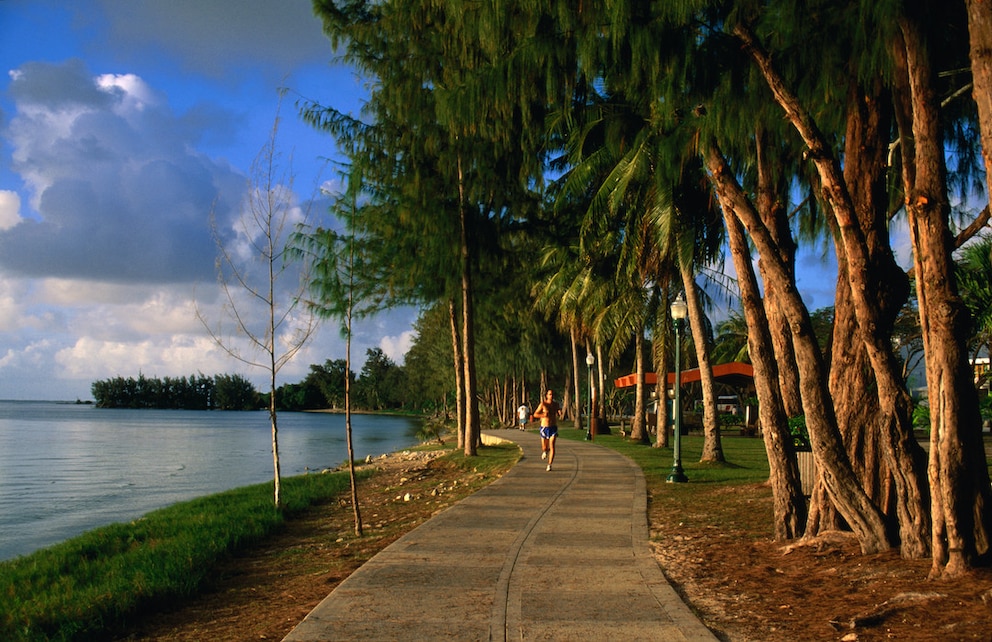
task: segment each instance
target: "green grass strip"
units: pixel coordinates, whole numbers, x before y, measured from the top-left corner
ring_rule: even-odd
[[[114,524],[93,530],[64,542],[0,564],[0,639],[12,641],[61,641],[105,638],[108,633],[149,608],[195,595],[212,568],[222,558],[261,540],[276,531],[289,516],[337,495],[349,488],[346,471],[286,478],[282,479],[283,512],[274,510],[272,483],[254,485],[169,506],[129,523]]]

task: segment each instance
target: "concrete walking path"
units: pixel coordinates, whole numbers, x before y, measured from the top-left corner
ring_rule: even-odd
[[[665,579],[648,546],[645,481],[640,468],[615,451],[590,443],[560,439],[552,472],[540,458],[540,441],[537,433],[507,430],[486,433],[486,440],[503,438],[521,445],[524,456],[504,477],[447,509],[390,545],[347,578],[284,639],[291,642],[322,640],[478,640],[482,641],[535,640],[713,641],[717,638],[693,615]]]

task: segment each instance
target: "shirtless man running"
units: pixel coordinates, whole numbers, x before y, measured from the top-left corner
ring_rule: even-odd
[[[542,450],[542,460],[547,458],[547,471],[551,471],[555,453],[555,447],[558,431],[557,423],[562,411],[559,405],[553,399],[553,390],[547,390],[543,401],[534,412],[534,416],[540,419],[540,431]]]

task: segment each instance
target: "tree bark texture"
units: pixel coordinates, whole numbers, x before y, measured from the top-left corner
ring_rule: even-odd
[[[986,194],[992,195],[992,160],[992,0],[967,0],[970,53],[973,85],[972,94],[977,106],[982,153],[986,170]]]
[[[665,376],[659,376],[655,388],[655,395],[658,402],[656,416],[656,436],[655,447],[667,449],[670,445],[670,431],[667,401],[668,397],[667,372],[669,371],[667,354],[671,352],[671,346],[670,335],[666,332],[659,332],[657,323],[653,336],[651,357],[653,366],[656,373],[665,373]]]
[[[781,294],[774,280],[762,277],[765,285],[764,306],[767,326],[777,362],[778,384],[786,417],[795,417],[802,414],[802,409],[795,355],[790,329],[779,304]],[[755,136],[758,182],[756,197],[757,210],[779,251],[779,257],[794,279],[796,245],[792,238],[788,217],[778,197],[779,192],[775,187],[765,148],[767,135],[759,129]],[[762,263],[759,258],[759,272]]]
[[[889,122],[887,93],[877,89],[867,92],[852,84],[848,102],[843,177],[858,233],[858,246],[849,241],[837,245],[838,283],[835,299],[835,324],[830,374],[831,392],[838,410],[838,424],[866,492],[889,517],[890,531],[899,538],[901,554],[909,559],[929,556],[929,490],[926,483],[924,456],[912,433],[912,402],[890,344],[895,320],[908,297],[908,279],[892,255],[888,232],[888,194],[886,184]],[[874,305],[863,306],[855,292],[869,292]],[[864,261],[864,268],[851,271],[849,257],[855,255],[858,266]]]
[[[839,161],[810,115],[789,90],[773,66],[770,58],[745,28],[737,26],[734,31],[742,40],[758,66],[777,102],[809,148],[809,156],[815,166],[820,181],[822,198],[832,215],[836,229],[838,253],[844,253],[851,297],[858,324],[859,336],[867,351],[874,373],[883,428],[882,441],[884,455],[893,467],[898,512],[904,540],[903,554],[918,556],[927,550],[919,531],[926,523],[920,521],[920,509],[911,505],[915,499],[917,506],[924,486],[915,468],[914,446],[909,435],[908,397],[891,344],[892,311],[878,305],[878,299],[886,293],[872,277],[872,264],[869,244],[847,182],[841,173]],[[849,111],[849,118],[861,118],[860,104]],[[858,120],[857,127],[870,128],[872,123]],[[855,135],[863,142],[863,130],[856,130]],[[875,188],[869,181],[863,188],[870,190]]]
[[[631,440],[637,442],[646,444],[651,443],[647,426],[647,414],[646,405],[647,389],[645,381],[646,368],[645,363],[645,343],[642,332],[638,331],[635,335],[635,406],[631,429]],[[667,381],[667,372],[665,377]]]
[[[457,162],[459,202],[461,292],[462,324],[462,353],[464,369],[464,385],[465,415],[466,421],[464,451],[466,456],[476,456],[481,439],[481,423],[477,390],[477,379],[474,355],[475,341],[471,253],[469,245],[469,225],[467,208],[464,190],[464,177],[460,153]]]
[[[703,409],[703,428],[704,438],[700,462],[724,462],[725,458],[722,449],[720,427],[716,406],[715,384],[709,356],[710,350],[705,328],[705,316],[691,267],[681,267],[680,271],[688,310],[690,331],[700,374]]]
[[[453,363],[455,379],[456,394],[457,438],[458,448],[464,451],[466,438],[466,411],[464,377],[464,370],[461,341],[456,303],[454,299],[449,299],[449,317],[451,329]]]
[[[903,155],[903,177],[915,263],[916,283],[925,350],[928,393],[931,416],[931,435],[928,472],[931,487],[932,557],[931,576],[957,577],[966,573],[989,553],[989,538],[992,533],[992,498],[981,436],[981,420],[966,347],[968,314],[957,292],[953,274],[953,239],[949,227],[949,213],[938,98],[934,92],[934,73],[926,52],[927,44],[920,22],[908,15],[900,20],[902,46],[893,48],[905,74],[900,114],[911,122],[899,122]]]
[[[789,270],[783,262],[769,232],[737,184],[715,144],[705,150],[705,161],[716,190],[730,202],[765,262],[767,278],[775,280],[782,289],[782,306],[791,329],[796,353],[803,408],[814,456],[826,488],[835,504],[856,535],[863,553],[878,552],[892,547],[886,532],[883,516],[862,490],[854,473],[837,426],[835,413],[827,388],[826,374],[821,353],[816,341],[805,305],[791,281]]]
[[[574,396],[574,427],[579,430],[583,429],[581,407],[581,383],[579,375],[579,330],[577,326],[573,325],[570,335],[571,337],[571,371],[573,375],[572,379]],[[566,405],[572,406],[566,401]]]
[[[727,229],[730,251],[738,277],[742,306],[748,327],[748,346],[752,364],[755,370],[754,384],[758,401],[759,417],[770,470],[769,481],[772,489],[775,541],[782,541],[797,538],[803,534],[807,512],[796,456],[789,432],[783,400],[778,389],[778,369],[770,331],[743,226],[737,218],[731,203],[727,202],[722,208]]]

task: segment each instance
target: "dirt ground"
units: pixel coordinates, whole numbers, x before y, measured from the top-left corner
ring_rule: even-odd
[[[717,503],[731,511],[718,528],[710,521],[675,520],[660,496],[650,502],[650,519],[656,557],[672,583],[712,631],[722,640],[770,642],[804,640],[872,641],[877,640],[992,640],[992,570],[983,570],[968,578],[952,581],[928,581],[929,561],[904,561],[895,553],[863,556],[849,535],[838,533],[804,544],[784,546],[765,538],[752,525],[770,518],[770,493],[761,486],[726,493]],[[280,640],[343,579],[379,550],[437,512],[492,480],[481,475],[469,476],[427,453],[406,453],[375,460],[376,475],[360,484],[360,500],[365,534],[355,537],[353,511],[344,500],[317,507],[261,546],[226,562],[215,574],[209,590],[195,600],[143,616],[118,640],[195,641]],[[664,485],[651,490],[663,494]]]

